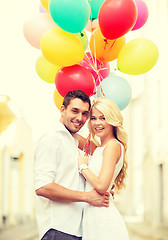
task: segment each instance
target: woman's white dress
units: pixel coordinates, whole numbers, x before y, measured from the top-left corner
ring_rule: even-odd
[[[115,207],[112,196],[110,198],[110,203],[108,208],[104,207],[95,207],[91,205],[87,204],[85,206],[83,215],[82,238],[82,240],[129,240],[128,232],[123,219],[116,207]],[[97,147],[89,161],[89,168],[94,174],[98,176],[101,169],[102,162],[103,158],[103,151],[105,147]],[[113,178],[108,191],[110,191],[116,177],[120,171],[122,167],[123,163],[123,159],[124,149],[122,144],[120,142],[121,148],[121,156],[117,164],[116,164],[114,173]],[[85,191],[89,191],[93,189],[92,185],[88,182],[86,181]]]

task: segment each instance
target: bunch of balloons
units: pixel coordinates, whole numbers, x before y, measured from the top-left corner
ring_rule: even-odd
[[[130,31],[136,30],[142,27],[146,22],[148,18],[148,10],[147,6],[143,0],[49,0],[40,0],[39,14],[25,22],[23,28],[24,35],[27,41],[34,47],[41,50],[42,54],[37,60],[35,65],[36,71],[40,78],[49,83],[55,84],[54,101],[57,108],[60,108],[63,98],[67,92],[77,89],[84,91],[87,95],[91,96],[95,94],[102,95],[102,94],[116,102],[121,110],[125,108],[129,103],[131,99],[131,88],[127,80],[110,72],[110,62],[117,59],[117,67],[120,72],[133,75],[142,74],[148,72],[156,63],[159,55],[157,46],[152,40],[143,38],[137,38],[126,43],[125,35]]]

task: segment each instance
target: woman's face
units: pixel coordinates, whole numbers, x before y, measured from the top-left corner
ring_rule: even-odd
[[[107,123],[104,116],[102,112],[101,112],[97,109],[94,107],[93,106],[92,111],[90,119],[90,124],[93,131],[96,135],[102,139],[103,138],[113,137],[113,126]]]

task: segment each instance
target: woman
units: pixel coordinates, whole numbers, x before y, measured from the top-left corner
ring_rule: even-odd
[[[95,99],[91,109],[89,122],[88,124],[92,139],[89,150],[91,157],[81,156],[79,159],[79,170],[86,180],[86,187],[85,191],[89,191],[94,188],[100,193],[102,194],[110,190],[114,182],[116,188],[121,189],[124,185],[124,180],[126,176],[126,171],[127,163],[126,165],[125,155],[127,148],[127,135],[123,128],[123,118],[119,109],[116,104],[112,101],[103,97],[102,98]],[[113,198],[111,195],[110,200],[109,208],[99,207],[95,207],[88,204],[85,206],[83,218],[83,225],[82,240],[127,240],[129,239],[127,230],[121,215],[113,203]],[[79,148],[83,149],[87,140],[80,136],[79,136]],[[98,136],[99,142],[96,139]]]

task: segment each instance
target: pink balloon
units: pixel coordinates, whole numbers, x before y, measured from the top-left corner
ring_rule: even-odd
[[[138,14],[137,15],[137,19],[135,24],[133,28],[132,29],[132,30],[136,30],[142,27],[146,22],[148,18],[148,8],[146,4],[143,0],[134,0],[137,7]]]
[[[95,80],[96,86],[98,86],[102,80],[108,76],[110,72],[110,64],[107,62],[101,62],[94,57],[90,52],[87,52],[85,55],[84,59],[79,63],[82,66],[88,69],[92,74]]]
[[[25,22],[23,26],[23,32],[26,39],[32,46],[38,49],[40,49],[40,41],[43,34],[47,31],[52,28],[54,28],[57,26],[53,20],[52,19],[50,15],[45,13],[39,13],[35,16],[34,16],[30,19]]]

